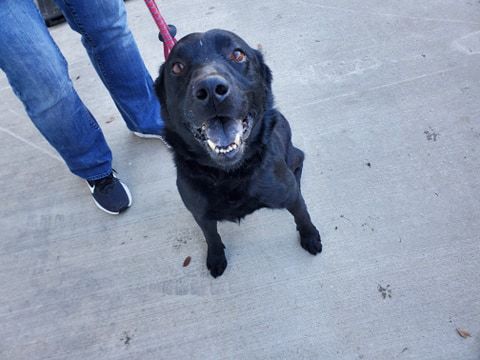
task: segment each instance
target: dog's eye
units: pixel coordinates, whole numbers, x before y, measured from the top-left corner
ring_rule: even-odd
[[[182,73],[184,69],[184,65],[182,63],[178,62],[177,62],[173,64],[172,68],[172,72],[176,75],[178,75]]]
[[[238,49],[237,50],[236,48],[230,56],[230,58],[231,60],[236,62],[237,63],[242,63],[246,61],[246,55],[242,50]]]

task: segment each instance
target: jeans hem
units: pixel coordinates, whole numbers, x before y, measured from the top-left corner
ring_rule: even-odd
[[[104,172],[97,175],[84,177],[80,176],[85,180],[90,181],[93,181],[101,179],[107,176],[112,172],[112,168],[110,168],[110,170]]]

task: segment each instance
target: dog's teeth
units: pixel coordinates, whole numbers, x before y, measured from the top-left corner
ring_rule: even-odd
[[[238,146],[242,145],[241,144],[241,135],[239,134],[237,134],[235,138],[235,139],[234,143]]]
[[[208,138],[207,143],[212,150],[215,150],[216,148],[216,144],[215,146],[214,142],[209,139]]]
[[[210,148],[218,154],[225,154],[230,152],[236,149],[240,146],[241,142],[241,135],[237,134],[235,138],[235,142],[225,147],[216,146],[214,142],[212,140],[208,139],[207,138],[207,143]]]

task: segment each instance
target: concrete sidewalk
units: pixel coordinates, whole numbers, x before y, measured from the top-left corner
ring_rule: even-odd
[[[0,75],[0,349],[0,360],[73,359],[361,359],[480,360],[480,3],[474,0],[380,1],[375,0],[159,1],[163,13],[179,30],[179,36],[216,27],[235,31],[253,45],[261,44],[274,74],[276,103],[292,124],[295,143],[307,152],[302,190],[324,241],[324,254],[312,258],[298,244],[294,221],[287,212],[261,210],[240,225],[222,224],[219,229],[226,245],[229,267],[221,278],[212,280],[205,267],[206,246],[200,231],[179,198],[171,156],[159,141],[137,139],[129,133],[85,54],[78,35],[65,24],[52,28],[52,33],[69,62],[71,76],[82,99],[97,118],[114,153],[115,166],[135,196],[133,207],[120,217],[112,217],[95,209],[86,185],[71,174],[28,119],[4,77]],[[153,77],[163,59],[163,50],[143,0],[126,2],[130,25]],[[465,329],[473,336],[462,339],[455,328]],[[186,256],[193,257],[189,267],[181,267]]]

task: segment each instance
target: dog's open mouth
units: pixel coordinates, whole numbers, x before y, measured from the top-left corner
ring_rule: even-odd
[[[235,141],[227,146],[228,147],[223,147],[215,144],[212,140],[208,139],[207,138],[207,143],[211,150],[216,152],[218,154],[227,154],[235,150],[240,146],[241,146],[241,135],[237,134],[235,138]]]
[[[248,137],[250,133],[252,120],[252,116],[249,114],[242,119],[236,119],[216,117],[203,123],[202,127],[198,129],[196,138],[204,143],[206,147],[213,156],[217,158],[230,159],[234,158],[240,151],[243,147],[245,141]]]

